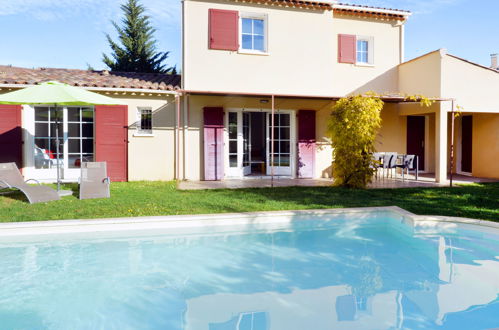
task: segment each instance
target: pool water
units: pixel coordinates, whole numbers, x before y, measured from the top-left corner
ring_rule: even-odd
[[[197,230],[138,232],[107,236],[89,234],[85,237],[65,235],[45,239],[0,240],[0,329],[177,329],[202,330],[415,329],[487,329],[499,327],[499,237],[493,233],[456,226],[442,231],[414,232],[411,226],[404,224],[400,215],[384,212],[311,218],[300,215],[290,222],[266,226],[217,226]]]

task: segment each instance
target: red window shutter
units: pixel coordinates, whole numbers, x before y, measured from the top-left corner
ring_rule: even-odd
[[[338,61],[341,63],[356,63],[356,36],[354,35],[338,34],[338,48],[339,52],[338,57]]]
[[[20,170],[22,167],[22,138],[21,115],[21,111],[22,107],[19,105],[0,105],[0,163],[15,162]]]
[[[209,9],[209,48],[212,49],[236,51],[239,47],[238,39],[238,21],[239,17],[237,11],[222,10],[216,9]]]
[[[127,124],[128,112],[128,106],[117,105],[113,106],[95,106],[95,155],[96,161],[103,161],[107,162],[107,167],[108,175],[112,181],[127,181],[127,161],[128,139],[128,128]]]
[[[204,112],[204,180],[221,180],[224,174],[223,153],[223,132],[224,128],[223,117],[223,108],[219,107],[205,107]]]
[[[300,110],[298,113],[298,178],[313,178],[315,174],[316,140],[316,112],[312,110]]]

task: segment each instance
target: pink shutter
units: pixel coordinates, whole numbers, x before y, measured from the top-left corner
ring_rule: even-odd
[[[316,113],[312,110],[300,110],[298,113],[298,178],[313,178],[315,174],[316,140],[315,136],[316,134]]]
[[[128,128],[127,124],[128,112],[128,106],[117,105],[113,106],[95,106],[95,155],[96,161],[106,161],[108,174],[112,181],[127,181],[127,160],[128,138]]]
[[[20,170],[22,167],[22,138],[21,115],[21,111],[22,107],[19,105],[0,105],[0,163],[15,162]]]
[[[339,52],[338,57],[338,61],[341,63],[352,63],[352,64],[356,62],[356,36],[354,35],[338,34],[338,48]]]
[[[224,174],[223,157],[223,132],[224,128],[223,119],[223,108],[219,107],[205,107],[204,112],[204,180],[221,180]]]
[[[215,9],[209,9],[209,48],[212,49],[237,51],[239,47],[238,38],[238,12],[234,11]]]

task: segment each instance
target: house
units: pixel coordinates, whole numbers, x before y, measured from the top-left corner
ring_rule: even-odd
[[[0,66],[0,94],[45,81],[55,80],[103,94],[116,99],[120,106],[64,107],[59,112],[60,130],[63,134],[61,156],[62,169],[61,176],[63,181],[76,181],[80,175],[79,164],[83,161],[104,161],[108,163],[109,175],[113,181],[142,180],[170,180],[174,175],[175,163],[172,152],[167,152],[173,148],[175,111],[175,95],[180,86],[180,77],[172,75],[41,68],[37,69],[29,69],[6,66]],[[0,162],[16,162],[26,177],[46,181],[54,181],[56,177],[55,130],[55,113],[51,105],[25,106],[0,105]]]
[[[295,0],[184,0],[182,4],[182,80],[179,76],[56,69],[29,69],[0,67],[0,93],[47,80],[59,80],[119,99],[125,105],[118,109],[80,108],[77,122],[72,119],[73,108],[64,110],[64,179],[75,180],[78,161],[88,159],[107,160],[117,180],[217,180],[255,176],[276,175],[297,178],[331,177],[332,147],[326,133],[331,106],[340,98],[348,95],[373,91],[384,95],[383,123],[376,144],[378,150],[419,155],[419,170],[435,174],[436,181],[445,182],[450,169],[451,113],[460,105],[461,113],[454,122],[454,171],[475,176],[499,179],[499,100],[497,94],[499,86],[499,71],[476,64],[438,50],[406,62],[404,58],[404,27],[411,13],[401,10],[344,4],[335,1]],[[28,176],[49,180],[55,177],[51,163],[51,120],[49,109],[26,106],[20,108],[0,106],[0,117],[10,119],[0,124],[0,161],[16,160]],[[427,109],[405,99],[404,94],[421,94],[437,101]],[[70,130],[79,124],[81,129],[76,138]],[[94,130],[84,119],[93,116]]]
[[[497,71],[471,63],[440,50],[404,63],[404,24],[410,15],[408,11],[343,4],[332,1],[303,1],[297,0],[257,1],[184,0],[183,5],[183,86],[185,129],[185,166],[181,178],[192,180],[217,180],[229,177],[241,177],[254,174],[273,174],[302,178],[331,176],[332,149],[326,133],[330,107],[340,97],[370,91],[385,94],[421,94],[438,100],[431,108],[424,108],[417,104],[407,104],[403,98],[385,97],[386,104],[381,114],[383,121],[377,144],[377,150],[419,155],[419,170],[435,173],[436,182],[446,182],[449,169],[449,135],[452,129],[450,114],[453,104],[462,106],[463,115],[456,122],[456,172],[499,179],[499,102],[497,95],[499,76]],[[273,110],[276,114],[273,125],[270,117]],[[270,126],[275,127],[273,140]]]

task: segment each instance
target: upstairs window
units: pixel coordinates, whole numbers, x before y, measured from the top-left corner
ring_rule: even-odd
[[[240,21],[241,27],[241,31],[240,50],[251,52],[256,52],[265,53],[267,50],[266,39],[266,29],[267,21],[265,16],[241,15],[241,19]]]
[[[139,119],[137,127],[137,131],[138,135],[151,135],[153,134],[152,127],[153,127],[152,122],[152,109],[150,108],[145,107],[141,107],[139,108],[138,109],[138,115]]]
[[[374,58],[373,50],[373,46],[374,42],[372,37],[357,36],[356,39],[357,40],[356,45],[356,64],[365,65],[374,65],[373,57]]]
[[[357,40],[357,63],[362,63],[366,64],[370,63],[368,61],[369,58],[368,53],[368,40]]]
[[[339,46],[338,44],[339,54],[338,61],[341,63],[348,63],[360,65],[369,65],[369,66],[374,64],[374,38],[370,37],[351,35],[346,35],[340,34],[339,37]]]

